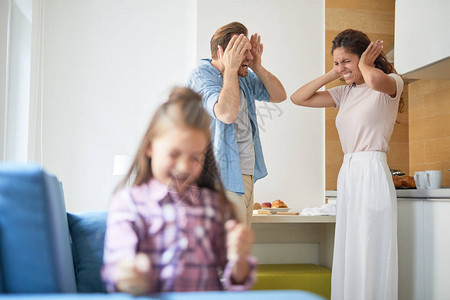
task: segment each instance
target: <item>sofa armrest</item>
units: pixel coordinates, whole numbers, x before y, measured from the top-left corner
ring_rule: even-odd
[[[76,288],[68,226],[65,210],[62,188],[56,177],[46,172],[40,167],[35,165],[0,164],[0,236],[0,261],[2,266],[4,289],[5,293],[45,293],[76,292]]]

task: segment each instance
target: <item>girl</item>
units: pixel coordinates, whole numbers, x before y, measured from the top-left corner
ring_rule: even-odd
[[[386,153],[389,149],[388,144],[392,134],[403,89],[403,80],[388,62],[382,51],[383,41],[371,42],[365,33],[350,29],[337,34],[332,44],[332,54],[334,58],[334,69],[301,87],[291,96],[291,100],[298,105],[313,107],[335,107],[340,109],[335,121],[344,153],[344,160],[338,178],[337,208],[336,227],[332,276],[332,299],[397,299],[398,264],[397,253],[397,211],[396,194],[386,159]],[[326,91],[318,91],[322,86],[342,76],[347,85],[335,87]]]
[[[116,190],[111,203],[107,224],[102,275],[108,290],[125,292],[137,295],[156,292],[213,290],[228,289],[249,289],[254,282],[256,261],[250,254],[254,236],[244,225],[235,223],[233,210],[225,195],[216,166],[210,141],[209,124],[209,117],[201,105],[201,96],[186,88],[175,88],[166,103],[159,107],[152,119],[132,165],[124,181],[119,185],[118,189],[124,186],[135,168],[138,172],[131,189]]]

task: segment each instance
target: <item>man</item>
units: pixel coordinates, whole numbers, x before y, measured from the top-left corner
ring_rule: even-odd
[[[275,102],[283,102],[286,98],[286,92],[280,81],[262,66],[261,61],[263,47],[259,34],[253,34],[249,41],[247,28],[243,24],[235,22],[220,27],[213,36],[210,43],[212,59],[202,59],[189,77],[187,85],[201,94],[203,99],[203,104],[208,113],[212,116],[211,129],[215,155],[222,181],[227,192],[227,196],[235,206],[238,220],[250,227],[253,207],[254,182],[267,175],[260,140],[256,113],[255,100]]]

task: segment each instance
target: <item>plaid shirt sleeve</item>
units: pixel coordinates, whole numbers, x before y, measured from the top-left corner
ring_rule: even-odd
[[[232,276],[232,270],[235,265],[235,261],[229,261],[226,265],[223,274],[224,283],[223,284],[225,290],[236,291],[241,291],[248,290],[252,288],[256,281],[257,261],[255,257],[248,255],[247,259],[250,269],[249,273],[246,280],[241,284],[237,284],[233,283]]]
[[[235,265],[236,261],[227,261],[226,244],[226,235],[224,227],[225,222],[220,222],[221,234],[216,235],[217,237],[216,244],[220,245],[219,246],[218,253],[219,253],[218,257],[220,265],[223,267],[223,272],[222,276],[223,282],[223,289],[231,291],[241,291],[248,290],[252,288],[256,281],[257,263],[257,259],[254,257],[249,255],[247,258],[250,270],[246,280],[240,284],[235,284],[232,279],[232,271]]]
[[[105,235],[104,258],[104,264],[102,268],[101,274],[108,292],[113,292],[117,289],[115,287],[116,281],[116,267],[118,262],[125,258],[131,258],[135,256],[138,239],[137,234],[133,225],[134,215],[129,209],[127,196],[129,198],[127,191],[121,191],[113,196],[108,214],[106,235]]]

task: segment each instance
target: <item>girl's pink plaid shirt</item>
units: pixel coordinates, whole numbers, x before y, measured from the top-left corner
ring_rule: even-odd
[[[226,233],[224,227],[225,220],[219,211],[218,196],[215,192],[205,188],[189,187],[182,196],[162,184],[155,179],[151,179],[148,183],[118,192],[113,197],[110,207],[107,224],[104,253],[104,265],[102,271],[102,275],[108,291],[115,291],[116,265],[122,259],[134,257],[137,252],[146,253],[150,258],[152,265],[152,270],[150,276],[152,292],[222,290],[246,290],[251,288],[255,282],[256,270],[256,258],[249,256],[248,259],[251,269],[249,276],[243,284],[237,285],[232,282],[231,273],[234,263],[226,260]]]

